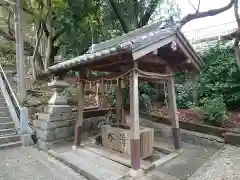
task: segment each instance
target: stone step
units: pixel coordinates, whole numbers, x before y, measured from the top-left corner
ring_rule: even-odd
[[[9,129],[1,129],[0,132],[0,137],[10,135],[12,135],[16,134],[16,130],[13,128]]]
[[[0,123],[0,129],[10,129],[15,128],[15,124],[12,122],[6,122],[4,123]]]
[[[10,113],[7,107],[0,107],[0,117],[1,117],[4,116],[2,117],[10,116]]]
[[[9,116],[3,116],[1,117],[0,118],[0,123],[2,123],[13,122],[11,117]]]
[[[7,143],[20,141],[20,136],[18,135],[8,135],[7,137],[7,135],[3,137],[0,137],[0,144],[2,145],[3,144],[7,144]]]
[[[2,149],[6,149],[20,146],[22,145],[22,142],[20,141],[15,141],[17,142],[13,142],[2,144],[0,146],[1,151]]]
[[[5,102],[5,100],[3,96],[0,96],[0,102]]]

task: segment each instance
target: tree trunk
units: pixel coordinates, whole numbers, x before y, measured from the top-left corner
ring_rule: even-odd
[[[49,34],[48,33],[47,42],[47,46],[46,57],[44,65],[44,69],[47,70],[48,66],[49,67],[52,56],[53,44],[53,39],[52,41],[53,36],[52,27],[53,26],[52,13],[51,0],[47,0],[48,13],[47,22],[47,26]]]

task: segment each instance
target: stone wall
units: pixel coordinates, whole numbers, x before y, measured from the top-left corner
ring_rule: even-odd
[[[51,114],[44,112],[38,114],[38,119],[33,121],[36,132],[36,134],[38,141],[38,146],[40,149],[47,150],[51,145],[60,141],[69,140],[73,139],[74,137],[75,126],[77,117],[76,116],[76,112],[58,112],[60,113]],[[100,131],[99,127],[98,127],[100,122],[104,121],[105,116],[100,116],[96,117],[92,117],[84,118],[83,125],[82,139],[86,139],[88,137],[98,134]],[[72,108],[70,106],[64,110],[69,109],[69,111],[71,111]]]

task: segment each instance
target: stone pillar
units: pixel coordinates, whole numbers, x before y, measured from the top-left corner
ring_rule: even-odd
[[[48,84],[49,88],[53,88],[54,92],[51,98],[48,102],[48,105],[44,108],[44,112],[38,114],[38,120],[34,120],[34,125],[36,128],[36,135],[38,139],[38,144],[40,149],[47,150],[52,144],[69,138],[73,138],[74,134],[74,128],[76,121],[76,113],[72,113],[72,107],[68,105],[67,104],[67,99],[64,95],[64,89],[68,87],[69,85],[65,82],[64,81],[55,79],[55,80]]]
[[[172,113],[172,129],[174,142],[174,146],[176,150],[179,150],[181,148],[180,143],[180,131],[179,127],[178,112],[177,108],[176,97],[174,85],[174,80],[172,76],[167,83],[168,90],[169,106],[170,109]]]

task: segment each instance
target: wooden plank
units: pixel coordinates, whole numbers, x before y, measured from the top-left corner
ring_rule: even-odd
[[[117,162],[126,166],[131,167],[131,162],[130,157],[122,153],[119,153],[115,151],[109,149],[103,148],[103,147],[91,144],[85,144],[83,147],[83,148],[99,155],[109,159],[113,161]],[[145,170],[147,170],[150,166],[151,168],[151,163],[144,160],[141,160],[141,168]]]

